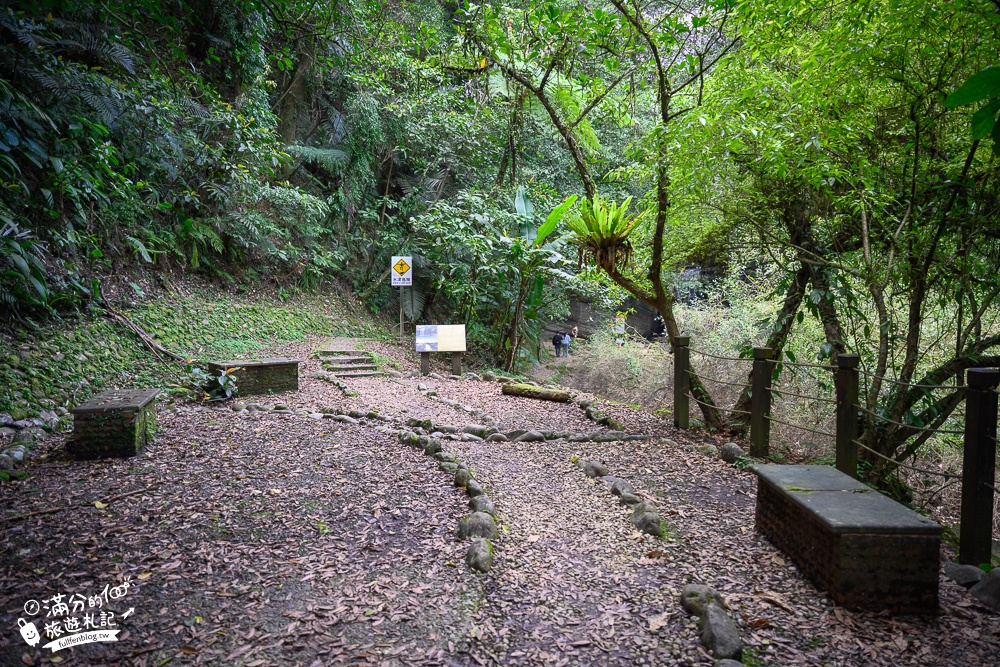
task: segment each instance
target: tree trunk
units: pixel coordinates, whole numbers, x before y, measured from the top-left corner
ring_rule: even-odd
[[[565,403],[570,401],[571,396],[569,392],[565,391],[540,387],[528,384],[512,383],[507,383],[502,386],[502,391],[503,395],[509,395],[549,401]]]

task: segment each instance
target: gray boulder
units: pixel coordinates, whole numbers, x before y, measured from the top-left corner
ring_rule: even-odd
[[[484,491],[481,485],[474,479],[470,479],[466,485],[466,491],[469,496],[474,497],[480,496],[484,494]]]
[[[988,573],[976,584],[969,590],[970,594],[980,602],[993,610],[1000,611],[1000,568],[995,568]]]
[[[583,467],[583,471],[587,476],[592,478],[603,477],[609,474],[608,468],[602,462],[587,460]]]
[[[732,464],[736,462],[740,457],[745,456],[744,450],[736,443],[731,442],[723,445],[719,453],[720,458],[727,463]]]
[[[744,667],[743,663],[737,660],[729,659],[724,659],[715,661],[712,667]]]
[[[666,446],[673,447],[677,447],[678,443],[674,440],[669,438],[661,437],[663,438],[659,438],[659,443]]]
[[[658,513],[654,510],[645,509],[647,510],[640,513],[634,510],[630,519],[633,524],[639,531],[657,537],[662,537],[661,521]],[[649,503],[640,503],[638,508]]]
[[[514,429],[514,430],[507,432],[506,435],[509,440],[513,441],[522,435],[528,432],[527,430],[523,429]]]
[[[478,537],[492,539],[496,538],[496,527],[495,522],[492,516],[484,512],[474,512],[460,520],[458,531],[458,535],[459,539],[466,539]]]
[[[730,659],[739,660],[742,652],[742,641],[738,630],[734,622],[722,608],[711,603],[706,609],[701,619],[702,628],[701,641],[702,645],[717,659]]]
[[[27,428],[16,433],[13,438],[12,444],[28,447],[33,447],[39,440],[43,439],[44,435],[41,438],[34,428]]]
[[[443,451],[439,451],[433,455],[433,459],[440,461],[452,462],[453,464],[456,460],[455,457],[451,454],[447,452]]]
[[[609,442],[615,442],[619,441],[624,437],[624,433],[620,431],[610,431],[603,433],[595,433],[591,436],[591,440],[598,443]]]
[[[507,442],[508,438],[505,434],[499,433],[493,433],[487,436],[486,440],[492,442]]]
[[[4,470],[6,471],[13,470],[15,466],[13,459],[5,452],[0,453],[0,470]]]
[[[619,479],[613,483],[610,490],[613,496],[619,497],[626,493],[635,495],[635,491],[630,483],[621,479]]]
[[[470,498],[469,507],[473,512],[484,512],[491,515],[495,514],[493,501],[487,495],[480,495]]]
[[[467,372],[463,374],[462,378],[466,380],[480,381],[483,379],[479,375],[473,372]]]
[[[459,467],[456,471],[454,481],[454,487],[466,487],[471,479],[471,476],[467,468],[463,468]]]
[[[496,381],[497,377],[493,371],[485,371],[482,376],[485,381],[492,382]]]
[[[445,461],[441,461],[438,465],[440,470],[444,471],[444,472],[453,474],[457,472],[458,468],[457,464],[453,462]]]
[[[9,426],[13,424],[14,420],[10,414],[6,413],[0,413],[0,427]]]
[[[709,444],[703,444],[697,446],[696,450],[700,453],[708,457],[713,458],[719,458],[719,449],[715,445]]]
[[[441,374],[434,372],[430,372],[427,377],[437,380],[441,380],[446,379]]]
[[[724,598],[714,589],[708,586],[701,584],[688,584],[683,587],[680,594],[680,605],[689,613],[696,616],[702,616],[708,606],[712,605],[725,606]]]
[[[984,571],[978,567],[971,565],[967,565],[950,562],[944,564],[944,574],[951,579],[960,585],[968,589],[971,588],[981,581],[987,575]]]
[[[442,445],[440,441],[436,439],[431,439],[423,448],[425,454],[432,456],[442,451]]]
[[[419,436],[415,433],[411,431],[401,431],[399,437],[399,443],[415,447],[419,446]]]
[[[519,436],[514,440],[517,442],[537,442],[545,440],[544,434],[538,431],[529,431]]]
[[[330,419],[347,424],[355,425],[359,423],[357,419],[354,418],[347,415],[333,415]]]
[[[488,539],[476,538],[469,547],[466,556],[466,563],[469,568],[480,573],[486,573],[492,568],[492,547],[491,543]]]
[[[384,370],[385,375],[389,377],[398,379],[403,377],[403,374],[400,372],[392,369]]]

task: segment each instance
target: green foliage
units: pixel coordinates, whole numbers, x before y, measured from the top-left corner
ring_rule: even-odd
[[[208,401],[229,399],[237,394],[237,378],[235,372],[240,369],[221,369],[216,376],[197,365],[188,364],[184,373],[179,376],[176,382],[168,387],[168,392],[176,396],[181,396],[194,400]]]

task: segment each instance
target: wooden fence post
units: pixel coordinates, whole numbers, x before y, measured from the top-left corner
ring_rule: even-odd
[[[839,354],[837,358],[836,395],[836,469],[856,479],[857,475],[858,447],[855,443],[858,436],[859,364],[859,356],[855,354]]]
[[[978,565],[991,562],[993,509],[995,474],[998,396],[995,390],[1000,382],[1000,370],[985,368],[969,368],[966,392],[966,412],[959,547],[959,562],[963,564]]]
[[[690,336],[682,335],[675,338],[673,342],[674,348],[674,426],[678,428],[687,429],[689,425],[689,399],[690,343]]]
[[[461,375],[461,371],[462,361],[463,356],[462,352],[452,352],[452,373],[455,375]]]
[[[421,375],[425,376],[429,373],[430,357],[430,352],[421,352],[421,362],[420,369]]]
[[[750,455],[757,458],[766,458],[769,454],[769,441],[771,394],[771,376],[772,366],[769,362],[774,352],[771,348],[754,348],[751,385],[750,446]]]

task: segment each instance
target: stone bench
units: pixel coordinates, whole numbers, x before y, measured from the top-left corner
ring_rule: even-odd
[[[822,590],[826,590],[833,601],[850,609],[931,614],[938,613],[938,581],[941,526],[831,467],[822,466],[766,464],[753,467],[758,479],[756,526]]]
[[[67,442],[67,451],[77,459],[116,458],[135,456],[149,440],[156,429],[156,413],[154,400],[159,393],[159,389],[127,389],[104,391],[70,411],[74,418],[73,435]]]
[[[218,375],[221,371],[236,369],[233,373],[237,379],[238,394],[243,396],[264,394],[298,390],[298,370],[299,360],[284,358],[270,358],[270,359],[212,362],[208,364],[210,372],[214,375]]]

